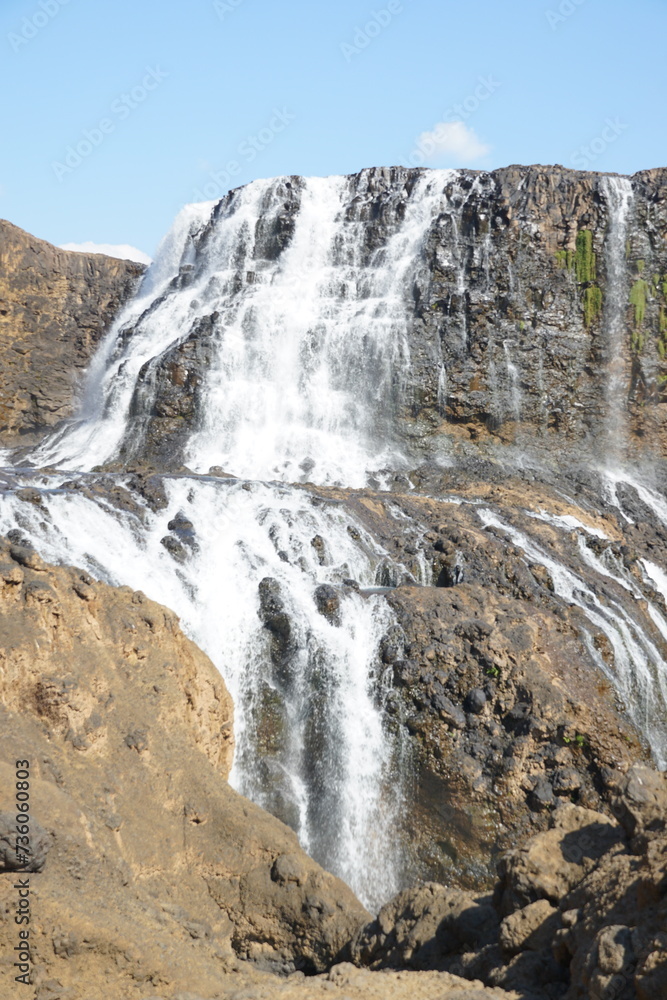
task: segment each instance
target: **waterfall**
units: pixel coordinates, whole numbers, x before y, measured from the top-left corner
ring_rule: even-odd
[[[508,411],[514,421],[519,422],[521,418],[521,393],[519,372],[512,359],[510,341],[504,339],[503,347],[509,386],[509,404]]]
[[[291,825],[314,858],[347,881],[365,903],[375,909],[401,888],[402,856],[399,833],[402,781],[395,757],[402,749],[388,729],[383,706],[389,683],[378,657],[378,644],[394,620],[382,597],[362,594],[342,582],[352,579],[363,588],[375,586],[377,568],[387,555],[342,508],[295,487],[178,476],[164,481],[168,506],[156,512],[143,508],[141,515],[113,508],[107,500],[60,489],[64,476],[38,474],[22,481],[41,491],[39,508],[8,495],[0,507],[0,532],[18,529],[49,561],[76,565],[111,583],[130,585],[176,611],[187,634],[209,655],[224,677],[235,704],[236,755],[230,782],[238,789]],[[261,592],[268,581],[289,633],[273,652],[271,634],[262,623]],[[187,526],[189,558],[177,562],[162,542],[174,520]],[[328,584],[339,606],[329,619],[317,610],[316,589]]]
[[[287,482],[364,486],[372,472],[406,463],[395,429],[410,361],[409,330],[414,306],[412,292],[423,244],[439,212],[452,171],[405,172],[391,183],[384,172],[368,171],[356,178],[258,180],[219,201],[183,209],[137,294],[117,319],[91,366],[80,415],[32,454],[33,465],[86,472],[118,456],[126,460],[140,449],[154,415],[162,364],[193,335],[206,340],[207,362],[202,366],[197,419],[190,428],[183,453],[189,467],[204,474],[215,465],[240,479],[176,477],[165,480],[167,509],[135,516],[85,494],[63,492],[49,475],[26,480],[41,490],[48,520],[10,499],[2,507],[1,529],[19,528],[48,559],[81,565],[100,578],[137,587],[178,612],[189,635],[209,654],[227,682],[235,703],[237,748],[231,780],[237,788],[291,824],[312,856],[346,881],[369,907],[376,909],[401,887],[400,821],[403,785],[395,763],[402,750],[382,708],[389,685],[377,649],[393,619],[386,601],[354,589],[375,586],[378,565],[389,558],[347,514]],[[374,243],[367,238],[377,212],[382,214],[382,238]],[[317,598],[324,585],[335,610],[323,614]],[[187,524],[185,544],[171,532],[169,524]]]
[[[438,412],[442,417],[446,416],[447,394],[447,373],[445,361],[440,361],[438,365],[437,401]]]
[[[24,502],[9,488],[0,503],[0,531],[19,530],[48,560],[81,566],[100,579],[138,589],[177,612],[187,633],[211,658],[224,677],[235,703],[236,754],[231,779],[235,787],[291,825],[312,857],[346,881],[373,911],[403,887],[404,746],[388,711],[390,675],[379,654],[382,639],[397,625],[389,605],[373,588],[406,577],[405,569],[350,512],[349,493],[320,487],[387,487],[396,470],[413,469],[409,433],[403,433],[412,373],[425,370],[441,418],[463,390],[456,364],[485,365],[493,421],[519,420],[528,402],[509,339],[490,323],[481,361],[472,351],[474,299],[468,286],[471,255],[465,201],[487,183],[479,178],[467,186],[455,171],[406,171],[399,168],[346,177],[258,180],[215,202],[187,207],[180,213],[133,300],[123,309],[92,361],[79,414],[42,443],[29,458],[34,469],[12,471],[13,482],[39,491],[40,504]],[[500,531],[552,574],[557,596],[581,607],[592,626],[584,638],[592,658],[611,680],[663,765],[667,765],[667,735],[659,714],[667,703],[667,681],[659,644],[667,640],[667,621],[659,605],[648,604],[648,632],[620,594],[638,599],[637,582],[609,557],[600,557],[582,541],[579,552],[580,577],[492,511],[479,507],[482,523]],[[608,208],[604,329],[608,351],[605,456],[608,470],[624,454],[626,379],[623,363],[626,301],[625,243],[632,193],[628,180],[606,177],[602,185]],[[95,467],[144,458],[159,435],[178,438],[178,458],[192,471],[163,477],[164,505],[148,505],[128,473],[111,472],[96,490]],[[441,318],[425,352],[413,335],[429,281],[427,251],[443,286]],[[166,413],[163,396],[187,383],[189,411]],[[492,244],[490,221],[477,257],[489,293]],[[667,504],[638,482],[637,494],[667,525]],[[562,531],[592,532],[572,515],[541,515]],[[641,570],[659,593],[667,588],[659,567],[645,560]],[[432,569],[421,552],[414,559],[423,584],[432,583]],[[605,488],[627,521],[614,490],[621,474],[608,472]],[[603,658],[594,641],[599,632],[606,637],[615,662]],[[117,507],[105,492],[110,483],[129,500]],[[408,517],[387,501],[383,513],[397,520]],[[510,266],[509,292],[521,282]],[[188,349],[201,351],[191,371]],[[588,573],[603,581],[604,599]],[[413,440],[422,432],[416,420],[410,428]]]
[[[211,326],[212,360],[206,367],[198,426],[186,445],[185,461],[197,473],[215,466],[242,477],[364,486],[370,471],[406,464],[396,433],[396,421],[410,364],[409,333],[413,308],[412,289],[421,247],[437,215],[451,171],[427,171],[413,185],[387,185],[380,200],[387,237],[377,249],[366,249],[369,210],[379,200],[369,171],[355,187],[349,178],[257,181],[233,193],[218,206],[191,207],[184,212],[158,254],[153,278],[114,325],[96,362],[87,393],[94,407],[87,407],[77,425],[39,449],[32,458],[36,464],[85,469],[112,459],[125,441],[126,453],[138,450],[154,399],[152,376],[161,357],[206,321]],[[287,198],[296,206],[291,237],[284,248],[277,247],[275,234],[283,224]]]
[[[607,205],[608,223],[605,247],[606,271],[605,300],[603,318],[607,362],[606,407],[604,433],[604,463],[615,467],[627,457],[627,415],[628,381],[625,359],[627,352],[625,320],[628,300],[626,256],[626,243],[628,220],[633,197],[632,185],[629,179],[622,177],[605,176],[602,180],[602,188]]]
[[[613,685],[625,710],[648,741],[658,766],[667,769],[667,664],[656,645],[639,622],[616,600],[608,598],[603,601],[583,579],[546,552],[524,533],[506,522],[491,510],[480,508],[478,514],[484,526],[499,529],[516,545],[522,549],[529,560],[545,567],[552,578],[555,593],[569,604],[578,605],[592,626],[606,637],[613,652],[613,663],[609,664],[597,648],[593,634],[585,633],[584,638],[589,652],[601,671]],[[580,533],[578,549],[583,561],[599,575],[612,579],[637,600],[644,597],[637,590],[636,584],[618,564],[610,569],[586,545]],[[667,641],[667,621],[661,613],[649,604],[649,613],[663,641]],[[586,533],[591,530],[581,525]]]

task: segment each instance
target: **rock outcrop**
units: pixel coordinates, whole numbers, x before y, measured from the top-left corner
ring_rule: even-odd
[[[664,903],[667,880],[667,780],[650,769],[639,765],[617,779],[615,804],[622,826],[609,817],[569,804],[555,809],[551,830],[541,833],[505,856],[494,896],[479,897],[433,884],[406,891],[382,909],[376,920],[362,929],[350,946],[350,956],[359,965],[374,968],[443,969],[516,992],[531,1000],[607,1000],[653,1000],[667,994],[667,911]],[[636,841],[638,826],[644,831],[642,843]]]
[[[409,734],[413,780],[407,782],[408,807],[404,834],[410,883],[415,877],[479,891],[492,884],[498,857],[512,845],[549,826],[552,809],[568,801],[593,810],[610,808],[613,791],[609,776],[647,754],[638,734],[591,648],[610,658],[609,639],[598,625],[592,628],[579,605],[557,591],[550,573],[528,546],[539,546],[544,559],[578,576],[580,586],[603,594],[607,579],[589,575],[582,552],[618,562],[633,587],[641,585],[640,558],[659,544],[657,524],[637,539],[637,548],[622,556],[624,526],[613,509],[591,503],[595,494],[568,484],[581,503],[573,506],[544,482],[528,482],[489,471],[488,479],[459,472],[441,473],[430,497],[398,490],[391,494],[316,489],[318,497],[338,500],[391,557],[378,563],[376,581],[394,612],[395,623],[383,639],[380,653],[393,685],[386,707],[397,728]],[[627,609],[636,617],[639,603],[633,595]],[[484,511],[493,514],[501,528],[489,523]],[[646,597],[660,601],[649,584]],[[604,600],[620,599],[616,588]],[[521,531],[524,537],[516,541],[510,532]]]
[[[458,451],[470,453],[498,442],[513,445],[548,462],[566,455],[599,459],[627,447],[627,441],[608,439],[613,408],[632,426],[632,453],[643,447],[665,456],[665,321],[667,296],[667,171],[649,170],[628,178],[542,166],[512,166],[489,173],[459,172],[451,184],[451,209],[434,223],[426,254],[426,277],[415,294],[417,318],[412,335],[416,435],[451,434],[443,419],[454,425]],[[447,378],[445,405],[433,362],[441,351]]]
[[[134,291],[145,269],[143,265],[102,255],[66,252],[32,236],[8,222],[0,221],[0,446],[7,447],[35,443],[45,432],[74,412],[80,378],[101,338],[121,307]]]

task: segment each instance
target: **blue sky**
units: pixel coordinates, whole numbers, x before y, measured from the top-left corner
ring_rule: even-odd
[[[665,41],[667,34],[666,0],[468,0],[467,4],[438,0],[340,0],[336,2],[244,0],[3,0],[0,10],[0,84],[4,97],[0,114],[0,216],[53,243],[84,242],[133,245],[150,254],[181,206],[262,176],[350,173],[367,166],[415,162],[486,169],[514,163],[542,163],[624,173],[667,164]]]

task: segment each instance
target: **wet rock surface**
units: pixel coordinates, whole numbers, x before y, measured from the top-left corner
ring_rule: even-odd
[[[397,439],[413,460],[438,455],[498,457],[508,451],[519,461],[527,454],[551,467],[584,457],[597,462],[626,441],[611,441],[608,433],[610,364],[623,387],[617,404],[627,416],[632,452],[666,456],[664,376],[667,372],[664,332],[667,286],[665,170],[647,170],[628,178],[549,166],[512,166],[490,172],[456,170],[445,184],[443,206],[430,225],[412,290],[413,308],[406,325],[411,360],[386,405]],[[121,454],[160,463],[181,461],[188,438],[205,421],[207,376],[224,321],[217,308],[195,319],[187,333],[142,368],[132,402],[130,428]],[[364,268],[389,241],[423,172],[415,168],[371,169],[349,177],[345,226],[362,230],[357,265]],[[231,291],[241,301],[246,285],[290,248],[304,180],[277,183],[275,197],[284,201],[285,211],[259,219],[253,270],[238,273]],[[612,307],[621,313],[621,357],[608,332]],[[201,276],[196,266],[186,265],[172,287],[180,291]],[[210,225],[198,240],[203,261],[211,235]],[[218,216],[230,208],[232,194],[218,205]],[[315,461],[311,457],[302,469],[307,477]],[[369,358],[367,379],[377,377]],[[621,226],[616,257],[612,246]]]
[[[614,675],[614,656],[609,637],[582,605],[555,592],[553,565],[577,575],[579,589],[589,590],[604,607],[618,607],[662,649],[664,641],[647,609],[666,615],[664,600],[642,568],[641,558],[657,558],[667,532],[655,518],[635,531],[632,548],[626,545],[626,524],[619,508],[601,501],[598,487],[520,479],[488,466],[484,476],[419,469],[411,478],[445,499],[415,491],[383,493],[303,487],[305,503],[332,504],[368,533],[366,542],[354,526],[358,544],[376,546],[376,583],[393,613],[393,623],[378,648],[377,678],[383,678],[388,724],[405,749],[404,785],[407,805],[396,834],[404,845],[404,884],[436,880],[473,892],[485,892],[494,882],[497,861],[508,848],[549,827],[553,811],[566,802],[597,811],[612,809],[614,775],[649,754]],[[264,577],[257,588],[258,620],[264,626],[271,669],[256,696],[261,726],[255,751],[272,778],[268,807],[289,824],[298,822],[281,774],[281,749],[303,641],[289,598],[278,578]],[[122,514],[145,519],[153,510],[169,529],[167,551],[179,561],[196,541],[196,531],[187,508],[168,509],[165,490],[169,478],[138,465],[133,472],[82,476],[72,486],[56,475],[45,475],[34,492],[48,500],[49,489],[71,489],[102,505],[111,502]],[[341,585],[314,587],[309,599],[325,620],[336,627],[347,594],[372,593],[350,586],[343,566]],[[16,520],[34,532],[35,497],[20,496]],[[306,734],[314,761],[322,756],[322,734],[315,721]],[[444,559],[460,567],[459,582],[441,583]],[[329,559],[325,539],[317,537],[310,544],[316,562]],[[11,543],[22,551],[26,538],[18,527]],[[327,711],[317,687],[312,711]],[[660,714],[647,702],[657,721],[655,750],[661,737]],[[290,558],[276,535],[281,563]],[[629,491],[624,510],[636,515]],[[611,569],[622,585],[603,574]],[[28,561],[39,558],[28,545]],[[513,532],[522,532],[523,549]],[[589,566],[581,553],[597,560]],[[209,478],[192,476],[193,485]]]
[[[140,370],[118,456],[93,473],[3,470],[0,489],[11,515],[0,553],[0,743],[7,791],[17,743],[35,763],[37,917],[34,984],[38,1000],[108,1000],[110,984],[137,1000],[333,996],[549,1000],[645,1000],[667,995],[665,779],[643,761],[667,765],[667,704],[661,668],[667,657],[667,605],[664,411],[667,205],[662,170],[623,180],[553,168],[513,167],[491,173],[457,172],[426,235],[411,293],[410,364],[386,386],[375,357],[364,370],[365,384],[385,385],[376,428],[418,467],[378,470],[367,489],[312,486],[320,471],[314,450],[293,470],[300,487],[237,480],[214,453],[196,476],[182,463],[206,420],[208,374],[217,360],[222,317],[193,299],[190,327]],[[231,755],[231,702],[213,665],[179,630],[172,614],[131,590],[97,582],[119,579],[115,555],[106,566],[91,532],[80,570],[50,568],[43,554],[66,551],[60,520],[71,498],[110,518],[138,559],[150,558],[175,595],[213,585],[189,571],[206,547],[214,503],[202,519],[193,499],[199,490],[237,492],[230,525],[247,497],[269,485],[276,490],[256,512],[258,576],[247,599],[267,668],[248,694],[264,805],[296,829],[302,819],[286,767],[287,728],[300,712],[314,825],[338,805],[339,735],[324,726],[333,688],[324,650],[343,645],[348,608],[373,606],[384,625],[367,678],[400,773],[403,807],[391,831],[403,857],[402,892],[372,918],[344,885],[307,858],[289,827],[231,791],[226,781]],[[9,227],[0,234],[12,251],[6,270],[16,365],[8,364],[6,442],[30,441],[71,412],[70,369],[82,366],[142,269],[120,262],[59,253]],[[346,181],[353,196],[344,221],[361,234],[354,266],[371,267],[423,172],[398,169],[367,171]],[[258,219],[257,273],[290,248],[304,182],[294,178],[277,182],[283,209]],[[318,524],[301,537],[296,522],[320,507],[336,512],[344,537],[365,555],[368,572],[347,553],[332,570],[331,540]],[[0,934],[10,947],[11,822],[0,811]],[[182,264],[169,289],[184,292],[205,275],[212,222],[201,232],[198,262]],[[649,471],[609,471],[616,427],[620,452],[657,458]],[[42,356],[62,334],[64,352],[47,374]],[[617,241],[619,190],[630,197],[622,242]],[[231,279],[241,297],[258,276],[252,268]],[[621,318],[618,352],[609,337],[609,307]],[[621,387],[611,413],[609,391],[612,365]],[[119,330],[117,357],[140,328]],[[303,594],[310,614],[295,619]],[[14,266],[31,259],[29,278]],[[49,319],[58,294],[62,316]]]

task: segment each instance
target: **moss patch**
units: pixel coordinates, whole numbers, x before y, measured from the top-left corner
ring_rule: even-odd
[[[583,229],[577,235],[575,257],[575,271],[578,283],[584,283],[591,282],[596,279],[596,255],[593,250],[593,234],[591,230]]]
[[[573,266],[575,256],[574,251],[563,249],[556,251],[555,256],[556,261],[559,267],[563,269],[571,270]]]
[[[584,292],[584,318],[585,326],[587,327],[602,313],[602,290],[596,285],[589,285]]]
[[[634,308],[634,313],[635,327],[639,328],[643,322],[646,312],[646,308],[649,289],[648,283],[642,279],[638,279],[634,284],[630,293],[630,303]]]

